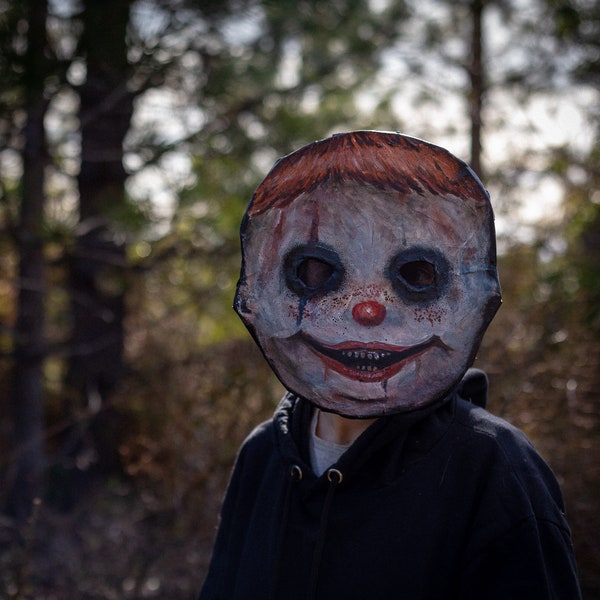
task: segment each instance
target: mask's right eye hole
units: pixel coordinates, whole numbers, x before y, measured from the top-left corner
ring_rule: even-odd
[[[316,258],[306,258],[300,262],[297,268],[297,276],[304,284],[306,286],[310,288],[316,288],[322,285],[330,278],[334,271],[334,267],[326,262]]]
[[[338,255],[332,248],[322,245],[307,245],[294,248],[286,255],[283,265],[286,284],[289,289],[300,297],[309,297],[326,293],[337,289],[341,284],[344,274],[344,269]]]

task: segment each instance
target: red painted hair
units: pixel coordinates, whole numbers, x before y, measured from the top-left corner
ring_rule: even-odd
[[[356,131],[337,135],[307,145],[277,161],[269,173],[255,191],[248,209],[248,216],[256,216],[273,207],[286,207],[301,194],[310,192],[324,183],[337,183],[347,181],[370,185],[378,189],[393,189],[404,195],[414,192],[418,194],[451,195],[471,200],[477,204],[489,202],[489,197],[481,182],[468,165],[444,149],[421,140],[396,133],[369,131]]]

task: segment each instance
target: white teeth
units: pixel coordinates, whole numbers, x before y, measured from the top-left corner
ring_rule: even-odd
[[[369,351],[361,350],[363,351],[342,350],[341,353],[342,356],[352,359],[360,359],[372,361],[373,360],[378,361],[382,359],[391,355],[391,352],[379,352]],[[377,371],[378,367],[371,365],[361,365],[355,368],[357,368],[362,371]]]

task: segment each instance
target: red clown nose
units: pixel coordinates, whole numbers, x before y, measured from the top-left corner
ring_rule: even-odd
[[[361,302],[355,305],[352,310],[352,316],[357,323],[366,327],[372,327],[381,324],[385,318],[386,314],[386,307],[375,301],[364,301],[366,302]]]

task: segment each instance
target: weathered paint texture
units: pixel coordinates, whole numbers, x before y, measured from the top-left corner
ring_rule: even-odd
[[[497,276],[493,213],[486,190],[467,165],[441,148],[400,134],[363,131],[337,135],[307,146],[279,160],[255,192],[242,225],[242,270],[234,306],[285,387],[326,410],[350,417],[366,418],[415,409],[437,400],[453,387],[472,363],[485,330],[500,304],[500,289]]]

